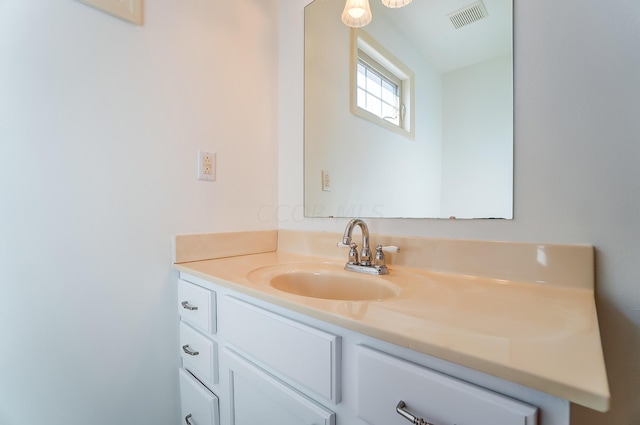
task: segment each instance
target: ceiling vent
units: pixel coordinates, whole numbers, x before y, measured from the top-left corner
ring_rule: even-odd
[[[447,15],[452,23],[457,30],[465,26],[482,19],[486,18],[488,15],[486,8],[482,1],[480,0],[468,6],[451,13],[452,14]]]

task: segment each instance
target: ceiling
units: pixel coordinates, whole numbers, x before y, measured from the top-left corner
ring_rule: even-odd
[[[407,38],[413,40],[414,44],[435,67],[442,73],[512,53],[512,0],[482,0],[487,11],[487,17],[458,29],[455,28],[448,17],[451,13],[475,3],[475,0],[414,0],[404,8],[390,9],[384,6],[380,0],[369,0],[374,20],[383,18]]]

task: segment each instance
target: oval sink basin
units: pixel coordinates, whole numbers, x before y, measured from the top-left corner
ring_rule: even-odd
[[[248,279],[257,283],[267,281],[271,287],[284,292],[306,297],[335,300],[365,301],[383,299],[393,297],[399,294],[400,288],[381,277],[377,276],[360,275],[356,273],[343,270],[340,266],[329,264],[295,264],[291,265],[268,266],[260,268],[253,271],[248,275]]]
[[[309,297],[318,298],[340,300],[369,300],[389,298],[398,294],[390,285],[384,284],[364,278],[359,278],[355,276],[337,276],[331,273],[299,271],[278,275],[272,278],[270,282],[271,286],[282,291]]]

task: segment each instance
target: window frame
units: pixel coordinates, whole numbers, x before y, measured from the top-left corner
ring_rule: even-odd
[[[398,59],[362,29],[351,28],[351,50],[350,73],[351,77],[350,98],[350,107],[351,113],[405,137],[411,140],[415,140],[414,110],[414,73]],[[357,106],[357,91],[358,65],[360,58],[359,52],[362,52],[375,63],[368,63],[369,68],[389,79],[389,74],[400,82],[401,100],[400,111],[401,115],[400,126]]]

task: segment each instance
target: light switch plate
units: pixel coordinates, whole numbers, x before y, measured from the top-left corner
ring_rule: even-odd
[[[325,191],[331,191],[331,181],[329,172],[327,170],[323,170],[321,171],[322,179],[322,190]]]

